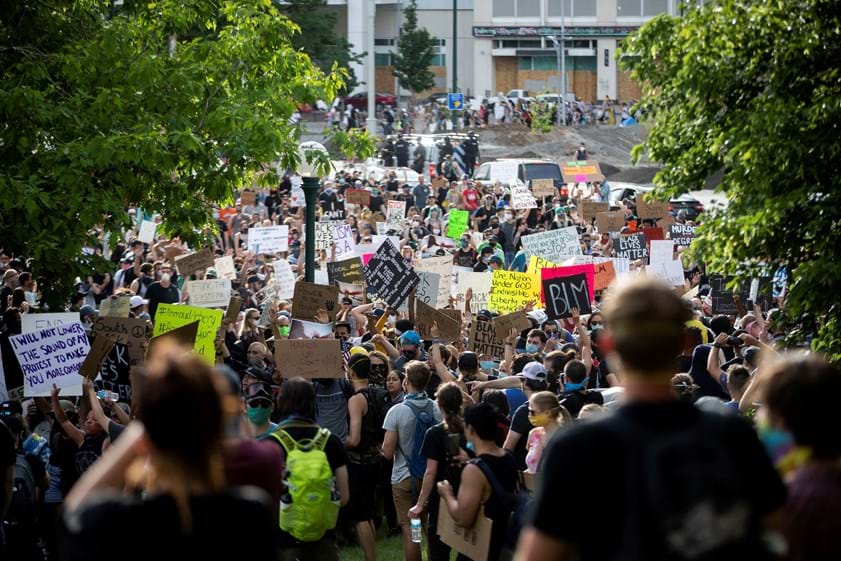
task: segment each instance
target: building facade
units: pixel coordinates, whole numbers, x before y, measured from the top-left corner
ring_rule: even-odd
[[[435,88],[427,93],[453,90],[454,72],[456,89],[472,96],[488,97],[514,89],[524,89],[533,94],[560,91],[558,61],[553,39],[560,40],[563,25],[567,90],[587,102],[607,98],[624,101],[639,98],[640,89],[617,64],[616,52],[623,39],[646,21],[661,13],[674,14],[677,0],[417,0],[418,26],[427,28],[437,41],[432,70],[437,76]],[[398,85],[392,74],[391,53],[395,51],[402,23],[402,10],[407,0],[377,0],[374,36],[377,92],[396,93]],[[329,8],[338,13],[337,33],[345,34],[356,52],[365,52],[369,0],[328,0]],[[360,82],[365,82],[365,61],[354,69]],[[456,15],[455,35],[453,27],[454,11]]]

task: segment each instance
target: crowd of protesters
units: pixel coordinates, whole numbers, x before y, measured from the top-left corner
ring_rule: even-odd
[[[129,317],[154,323],[161,304],[191,304],[185,280],[221,278],[214,267],[182,275],[173,257],[192,250],[178,236],[139,241],[137,229],[123,232],[117,245],[89,248],[110,263],[78,282],[64,310],[46,309],[39,292],[51,279],[37,277],[37,262],[0,250],[2,329],[0,339],[6,399],[0,407],[0,511],[3,559],[149,559],[156,555],[324,561],[340,558],[338,544],[355,540],[367,561],[378,558],[378,534],[400,535],[407,561],[450,559],[459,550],[440,523],[469,528],[489,519],[487,560],[720,559],[794,559],[807,561],[841,559],[841,437],[825,400],[841,391],[841,371],[817,355],[787,354],[775,316],[785,301],[785,278],[777,278],[771,307],[737,305],[735,311],[717,314],[710,271],[675,248],[674,258],[683,260],[684,286],[670,287],[645,276],[646,260],[633,261],[612,285],[594,294],[591,313],[550,320],[539,301],[525,304],[528,327],[507,333],[500,357],[472,351],[469,333],[475,322],[493,322],[498,310],[472,307],[473,291],[453,292],[447,307],[460,318],[461,336],[450,340],[421,334],[413,311],[361,295],[344,294],[334,322],[323,309],[316,318],[341,345],[343,370],[304,380],[286,368],[276,342],[292,337],[293,301],[266,296],[276,283],[272,263],[282,258],[301,276],[306,262],[303,206],[293,206],[295,178],[286,176],[277,187],[218,211],[216,235],[208,244],[217,258],[232,257],[236,268],[231,284],[242,308],[226,315],[216,337],[213,365],[173,343],[155,347],[132,374],[131,404],[98,391],[96,379],[84,383],[79,397],[55,386],[50,397],[21,397],[22,375],[8,338],[21,333],[24,315],[72,310],[89,333],[105,302],[123,295],[130,299]],[[578,198],[538,197],[534,209],[512,209],[510,185],[484,185],[463,178],[406,185],[391,175],[378,182],[359,172],[341,172],[323,185],[318,198],[318,218],[345,221],[359,247],[374,244],[388,201],[405,201],[402,220],[384,224],[409,268],[430,257],[452,256],[453,266],[491,275],[497,270],[528,271],[523,236],[574,226],[583,260],[616,258],[616,236],[659,224],[637,218],[637,200],[622,201],[624,225],[615,232],[599,231],[596,220],[583,218]],[[288,251],[269,255],[249,251],[248,234],[272,224],[289,226]],[[469,228],[453,239],[446,236],[452,210],[470,211]],[[350,204],[345,195],[350,188],[368,191],[369,204]],[[313,256],[321,271],[334,256],[328,251]],[[602,185],[592,185],[589,194],[598,199]],[[130,209],[138,225],[143,211]]]

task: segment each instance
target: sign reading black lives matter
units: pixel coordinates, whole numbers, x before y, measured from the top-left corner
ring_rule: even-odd
[[[370,291],[389,306],[396,309],[408,296],[412,289],[418,285],[419,277],[405,260],[392,242],[387,239],[376,252],[364,269],[365,279]]]
[[[695,236],[695,227],[687,224],[674,223],[669,225],[669,236],[672,241],[674,241],[675,246],[682,246],[686,247],[690,246]]]
[[[648,252],[644,233],[638,233],[629,235],[620,235],[615,240],[616,253],[617,257],[628,259],[632,261],[648,258]]]
[[[591,309],[588,285],[584,273],[565,277],[544,280],[542,284],[546,307],[546,311],[549,319],[560,319],[572,316],[572,308],[578,308],[581,315],[591,314]]]
[[[131,363],[128,347],[123,344],[116,343],[109,353],[101,363],[99,369],[99,377],[101,378],[93,383],[97,390],[104,389],[115,393],[119,395],[119,401],[131,404],[132,398],[132,389],[130,375]]]

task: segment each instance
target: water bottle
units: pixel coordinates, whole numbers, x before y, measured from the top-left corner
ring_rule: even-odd
[[[115,402],[119,401],[119,394],[106,390],[99,390],[96,394],[98,399],[102,400],[108,398]]]
[[[410,521],[411,530],[412,542],[416,543],[420,543],[422,535],[421,522],[420,518],[412,518]]]
[[[23,448],[26,453],[39,458],[46,463],[49,461],[51,455],[51,451],[49,446],[47,440],[41,437],[37,433],[33,433],[23,442]]]

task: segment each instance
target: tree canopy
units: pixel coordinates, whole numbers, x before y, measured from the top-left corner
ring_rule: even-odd
[[[752,1],[718,0],[685,11],[681,17],[658,16],[625,41],[623,65],[646,87],[640,108],[651,131],[646,141],[636,152],[664,165],[654,180],[662,194],[675,195],[700,188],[714,172],[724,171],[719,189],[727,195],[728,207],[708,212],[693,250],[711,271],[747,275],[785,265],[790,275],[784,314],[791,320],[818,324],[817,335],[811,342],[812,347],[841,360],[841,308],[837,290],[841,283],[841,150],[841,11],[833,0],[804,0],[795,4],[765,0]]]
[[[270,161],[288,170],[297,166],[299,129],[288,120],[299,103],[332,99],[343,83],[344,73],[336,67],[326,74],[293,45],[298,28],[267,0],[184,0],[128,1],[118,10],[105,0],[24,0],[4,5],[0,12],[0,197],[0,241],[5,249],[30,258],[48,302],[58,305],[67,295],[76,276],[84,277],[92,265],[80,252],[101,232],[119,233],[130,227],[126,207],[135,206],[163,215],[162,231],[196,241],[212,224],[212,204],[231,202],[234,190],[245,185]],[[342,140],[364,151],[370,148],[366,138],[344,136]],[[260,174],[267,183],[277,179],[270,174]]]
[[[416,1],[412,0],[403,10],[404,21],[398,41],[397,52],[393,54],[393,73],[399,80],[401,86],[415,93],[430,89],[435,86],[435,75],[429,68],[433,60],[435,41],[426,28],[418,28],[417,22]]]

